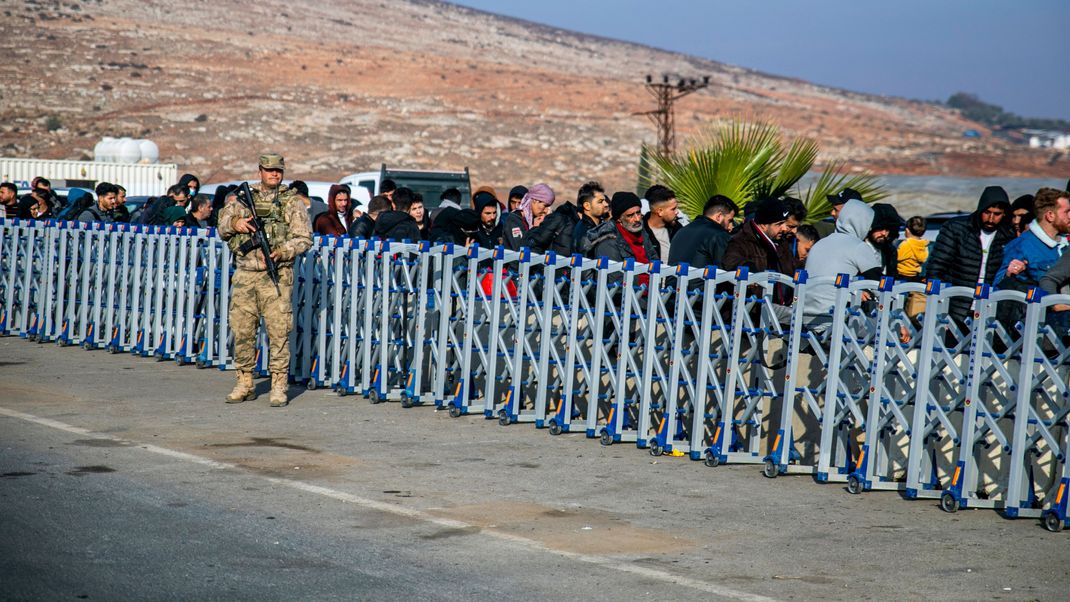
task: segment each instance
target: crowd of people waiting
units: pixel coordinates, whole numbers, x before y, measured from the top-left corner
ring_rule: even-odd
[[[975,212],[945,222],[932,245],[925,239],[926,220],[918,215],[904,221],[890,203],[867,204],[858,192],[847,187],[829,198],[832,220],[806,224],[807,208],[803,202],[791,197],[758,199],[741,206],[719,194],[707,199],[701,214],[684,226],[675,192],[661,184],[649,187],[642,198],[626,190],[609,196],[596,180],[580,185],[574,201],[560,201],[549,185],[515,186],[503,199],[488,185],[476,189],[469,200],[455,187],[442,192],[438,206],[428,211],[420,194],[386,179],[363,211],[352,204],[352,190],[345,184],[331,185],[326,203],[310,197],[305,183],[296,180],[289,185],[305,203],[315,232],[324,235],[449,243],[516,250],[526,246],[534,252],[663,263],[734,270],[744,266],[752,272],[774,271],[790,275],[805,267],[811,278],[843,273],[875,280],[887,275],[901,281],[936,280],[956,287],[986,284],[999,289],[1027,290],[1036,286],[1049,293],[1066,292],[1070,281],[1070,192],[1049,187],[1011,201],[1003,188],[991,185],[982,192]],[[214,226],[215,216],[234,194],[237,186],[219,186],[211,197],[199,194],[200,181],[187,173],[161,197],[153,198],[132,213],[125,206],[126,189],[116,184],[99,183],[93,196],[73,190],[63,206],[44,177],[33,180],[30,192],[19,198],[14,183],[0,183],[0,199],[7,217],[146,223],[197,228]],[[830,287],[815,287],[808,296],[803,312],[817,322],[827,318],[835,291]],[[968,299],[956,299],[949,308],[953,318],[964,319],[971,308]],[[790,298],[773,299],[778,317],[787,317]],[[1060,306],[1062,320],[1070,324],[1070,307]]]

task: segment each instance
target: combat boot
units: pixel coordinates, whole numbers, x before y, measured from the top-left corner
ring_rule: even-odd
[[[282,407],[287,406],[289,402],[288,397],[288,378],[286,373],[271,373],[271,386],[270,403],[271,407]]]
[[[234,404],[252,400],[256,398],[255,388],[251,372],[238,370],[237,373],[237,382],[235,387],[232,391],[226,398],[226,403]]]

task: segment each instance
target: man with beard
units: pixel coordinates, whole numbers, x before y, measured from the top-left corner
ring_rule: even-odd
[[[880,262],[882,274],[899,279],[897,251],[893,243],[897,237],[904,222],[897,211],[892,205],[885,203],[874,203],[872,207],[874,211],[874,217],[866,241],[873,249],[877,258]]]
[[[1070,193],[1052,188],[1041,188],[1034,197],[1034,207],[1035,219],[1025,227],[1021,235],[1007,244],[999,271],[996,277],[996,284],[1002,288],[1009,288],[1013,290],[1025,290],[1038,284],[1040,279],[1067,251],[1068,246],[1067,235],[1070,231]]]
[[[790,208],[780,200],[771,198],[757,201],[754,217],[746,221],[732,237],[726,246],[720,267],[727,270],[735,270],[742,265],[748,267],[751,273],[770,271],[781,272],[778,243],[789,231]]]
[[[483,197],[477,197],[475,211],[479,218],[479,224],[475,232],[475,240],[482,248],[492,248],[501,244],[502,236],[502,230],[498,220],[499,202],[493,197],[488,195]]]
[[[0,202],[3,206],[3,213],[1,216],[10,219],[18,217],[18,212],[19,206],[17,194],[18,190],[15,184],[11,182],[3,182],[0,186]]]
[[[969,215],[950,220],[942,226],[931,251],[925,272],[926,278],[954,286],[974,287],[979,284],[993,284],[1003,258],[1004,247],[1016,237],[1006,218],[1010,210],[1010,200],[1005,190],[998,186],[990,186],[985,188],[979,200],[976,211]],[[960,322],[966,319],[972,304],[969,299],[954,298],[950,300],[949,315]]]
[[[572,252],[585,255],[588,250],[586,234],[609,218],[610,211],[608,199],[602,186],[597,181],[592,181],[585,184],[579,189],[577,197],[577,205],[580,210],[579,221],[575,224],[572,235],[573,247]]]
[[[651,241],[655,250],[655,254],[652,258],[667,263],[670,255],[671,241],[682,227],[679,222],[678,203],[675,192],[663,185],[654,185],[649,188],[645,194],[650,210],[644,217],[643,225],[647,236]]]
[[[586,233],[590,250],[587,255],[594,258],[605,257],[614,261],[623,261],[628,258],[643,263],[649,263],[656,255],[656,251],[644,232],[641,211],[641,202],[636,194],[628,192],[618,192],[613,195],[610,205],[612,218]]]

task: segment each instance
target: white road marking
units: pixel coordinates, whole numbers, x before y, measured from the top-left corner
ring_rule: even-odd
[[[419,510],[367,498],[330,488],[294,480],[261,475],[248,471],[237,465],[218,461],[185,452],[138,442],[96,432],[62,422],[0,407],[0,414],[9,417],[70,433],[91,438],[111,441],[159,455],[200,465],[214,469],[235,470],[270,483],[356,505],[368,509],[392,514],[451,529],[471,529],[477,526],[462,521],[438,517]],[[611,557],[577,553],[551,548],[535,540],[489,528],[480,528],[479,533],[528,548],[546,552],[616,571],[674,584],[722,597],[751,602],[767,602],[773,599],[701,580],[675,575],[661,570],[635,565]]]

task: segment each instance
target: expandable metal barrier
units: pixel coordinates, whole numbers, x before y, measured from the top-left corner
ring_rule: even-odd
[[[506,425],[527,421],[554,434],[579,431],[608,445],[631,441],[655,455],[674,453],[714,466],[733,463],[761,464],[767,478],[790,473],[809,473],[819,482],[844,482],[851,493],[893,489],[908,498],[938,498],[943,509],[994,508],[1007,517],[1038,517],[1053,532],[1070,524],[1070,335],[1051,318],[1053,305],[1070,303],[1070,296],[895,282],[783,275],[661,265],[471,247],[315,236],[313,247],[294,264],[291,381],[378,401],[399,400],[404,407],[431,404],[455,417],[475,412]],[[0,219],[0,334],[225,369],[232,367],[228,314],[232,257],[214,231],[130,225]],[[809,289],[833,286],[836,300],[819,328],[802,310]],[[907,299],[924,296],[925,312],[907,316]],[[268,349],[263,331],[256,371],[265,373]],[[997,309],[1010,306],[1026,317],[1010,323]],[[950,311],[956,300],[972,306],[965,318]]]

